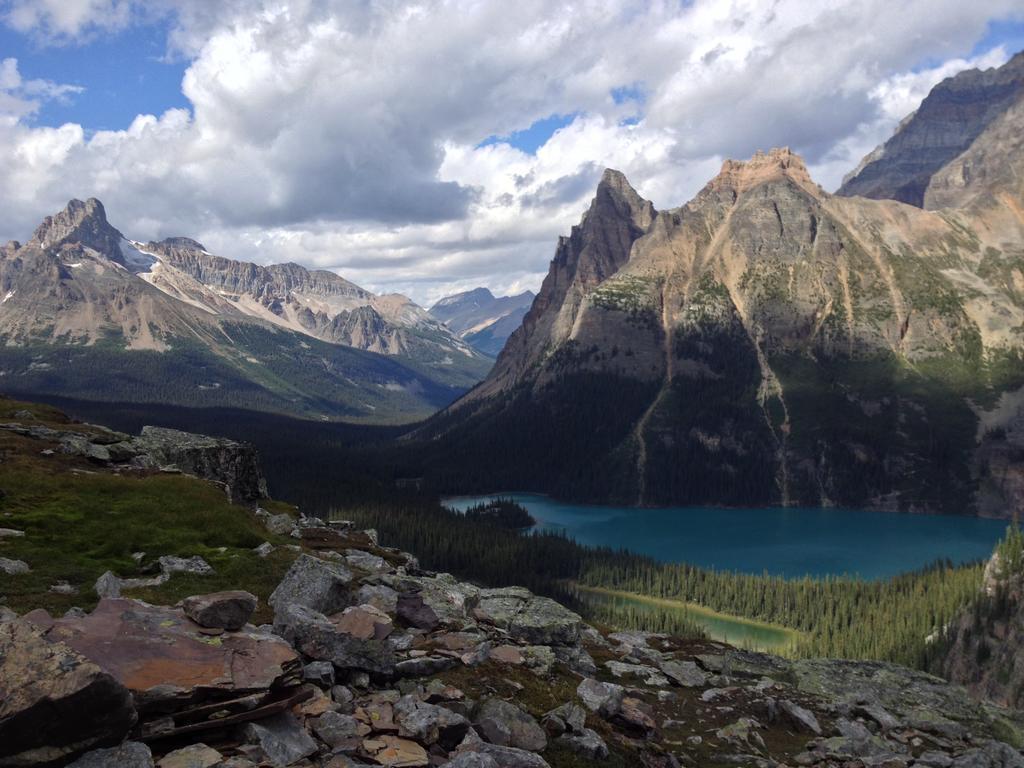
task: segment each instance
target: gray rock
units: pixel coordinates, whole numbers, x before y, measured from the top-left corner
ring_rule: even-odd
[[[668,677],[671,682],[678,686],[685,687],[704,687],[707,683],[707,676],[693,661],[678,661],[670,660],[660,662],[659,668],[664,675]]]
[[[465,717],[446,708],[423,702],[417,696],[405,695],[393,707],[394,721],[399,725],[399,736],[412,739],[426,746],[438,744],[447,751],[455,748],[466,736],[471,725]]]
[[[592,679],[585,679],[577,686],[577,693],[586,708],[599,714],[604,718],[608,718],[616,714],[620,709],[626,690],[620,685],[602,682]]]
[[[513,639],[536,645],[574,645],[578,642],[583,625],[581,617],[551,599],[534,595],[528,590],[516,587],[482,590],[479,603],[475,610],[476,617],[480,620],[506,630]]]
[[[273,515],[265,519],[264,526],[271,533],[279,535],[290,535],[297,527],[294,518],[284,512],[280,514]]]
[[[822,731],[819,723],[815,715],[810,711],[788,700],[781,700],[777,702],[777,708],[786,719],[799,730],[817,735],[821,735]]]
[[[557,742],[566,746],[572,751],[589,760],[604,760],[610,755],[606,744],[596,732],[590,729],[586,729],[577,733],[569,733],[558,737]]]
[[[535,752],[543,751],[547,745],[547,738],[544,731],[533,717],[514,704],[497,698],[492,698],[483,702],[478,711],[474,725],[479,734],[488,742],[502,746],[508,746]]]
[[[369,604],[388,614],[396,614],[398,598],[398,593],[393,589],[384,585],[362,585],[357,592],[355,600],[358,604]]]
[[[460,747],[460,751],[477,753],[491,757],[499,768],[550,768],[547,762],[540,756],[525,750],[481,742],[464,747]]]
[[[259,557],[264,558],[273,552],[276,548],[269,542],[264,542],[253,550]]]
[[[213,568],[202,558],[198,556],[194,556],[189,558],[183,558],[172,556],[161,556],[158,561],[160,569],[163,575],[168,577],[176,573],[183,573],[195,575],[209,575],[215,572]]]
[[[333,664],[328,661],[313,661],[303,667],[303,680],[314,684],[324,688],[329,688],[334,685],[335,677],[335,672]]]
[[[585,729],[586,709],[573,702],[568,702],[550,711],[543,716],[541,723],[547,733],[552,736],[559,736],[566,733],[580,733]]]
[[[31,568],[26,562],[19,560],[0,557],[0,573],[8,575],[22,575],[31,572]]]
[[[396,663],[394,669],[395,674],[401,677],[412,678],[431,676],[460,665],[458,660],[448,656],[426,656],[417,658],[406,659]]]
[[[498,764],[493,757],[485,753],[473,752],[463,752],[458,754],[451,760],[443,764],[440,768],[499,768]]]
[[[327,712],[312,721],[312,729],[318,738],[332,748],[336,748],[350,742],[359,736],[360,723],[354,716],[333,712]]]
[[[375,572],[390,570],[391,567],[384,558],[372,554],[361,550],[350,549],[345,552],[344,559],[350,567],[359,569],[364,571]]]
[[[340,611],[351,604],[351,593],[350,586],[353,577],[348,569],[338,563],[329,563],[309,555],[304,554],[299,556],[269,598],[269,603],[275,612],[275,625],[277,622],[276,613],[296,606],[308,608],[316,612],[329,615]]]
[[[155,768],[150,748],[143,743],[128,741],[116,747],[96,750],[87,753],[69,765],[68,768]]]
[[[301,605],[294,605],[284,610],[279,610],[275,615],[275,632],[312,660],[329,661],[338,669],[349,673],[360,672],[389,676],[394,673],[396,660],[393,650],[384,642],[372,638],[362,639],[342,632],[322,614]]]
[[[56,594],[69,595],[73,595],[78,593],[78,588],[70,584],[66,581],[59,581],[49,587],[49,592]]]
[[[99,577],[95,583],[94,590],[100,598],[117,598],[121,596],[121,580],[114,574],[108,570]]]
[[[5,528],[0,528],[0,539],[7,538],[11,538],[24,537],[24,531],[19,530],[15,529]]]
[[[641,678],[647,685],[655,687],[667,686],[669,681],[667,677],[663,675],[655,668],[647,665],[631,664],[612,660],[605,662],[605,665],[614,676],[618,678],[625,676],[631,676]]]
[[[242,732],[248,742],[259,746],[269,762],[277,768],[283,768],[317,752],[316,743],[302,727],[291,713],[283,713],[244,726]]]
[[[244,591],[225,591],[185,598],[182,606],[185,614],[202,627],[211,628],[220,628],[232,631],[238,630],[246,624],[257,607],[258,601],[255,595]]]

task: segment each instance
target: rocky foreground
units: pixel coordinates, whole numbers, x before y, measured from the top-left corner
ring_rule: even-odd
[[[290,530],[300,554],[269,600],[273,625],[248,624],[258,600],[246,591],[196,595],[171,608],[120,597],[121,579],[106,573],[95,587],[104,596],[91,614],[75,609],[56,619],[40,609],[22,616],[0,609],[0,766],[54,765],[183,768],[274,766],[449,766],[453,768],[536,768],[581,765],[636,766],[928,766],[934,768],[1006,768],[1023,765],[1024,715],[971,699],[965,690],[934,677],[888,664],[819,660],[791,661],[717,644],[635,632],[602,633],[559,604],[521,588],[486,589],[421,569],[412,555],[379,546],[373,531],[357,531],[349,524],[255,512],[270,531]]]

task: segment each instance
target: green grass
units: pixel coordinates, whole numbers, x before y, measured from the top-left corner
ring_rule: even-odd
[[[149,601],[168,603],[194,593],[233,588],[247,588],[265,601],[296,554],[281,547],[264,560],[251,551],[265,540],[279,545],[293,542],[267,533],[248,509],[230,504],[221,488],[194,478],[176,475],[116,475],[59,454],[47,458],[40,454],[45,444],[0,432],[0,448],[5,460],[0,465],[0,527],[25,531],[25,537],[0,539],[0,556],[26,561],[32,569],[31,573],[0,578],[0,602],[21,613],[41,606],[57,614],[74,605],[90,609],[97,601],[92,584],[107,569],[124,578],[150,575],[159,555],[202,556],[217,572],[207,577],[178,575],[160,587],[129,593]],[[61,595],[48,591],[57,581],[66,581],[79,589],[76,595]],[[140,564],[131,557],[134,552],[147,553]]]

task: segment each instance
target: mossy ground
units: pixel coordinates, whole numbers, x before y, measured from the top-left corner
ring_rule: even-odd
[[[292,541],[266,532],[249,509],[230,504],[220,487],[188,476],[136,472],[117,474],[81,458],[60,454],[56,445],[0,430],[0,527],[24,531],[24,537],[0,538],[0,557],[23,560],[33,569],[29,574],[0,577],[0,602],[21,613],[41,606],[58,615],[73,605],[89,609],[98,601],[92,585],[107,569],[124,578],[153,575],[157,558],[163,555],[202,556],[217,572],[207,577],[177,575],[161,586],[128,593],[151,602],[172,603],[190,594],[245,586],[264,602],[296,554],[280,547],[267,558],[260,558],[251,550],[266,540],[278,546]],[[12,420],[20,410],[30,410],[35,418],[24,423],[67,428],[67,418],[52,409],[0,400],[0,420]],[[65,595],[49,591],[60,580],[77,588],[77,594]],[[288,505],[268,502],[275,512],[291,509]],[[136,552],[146,553],[139,563],[131,556]],[[73,429],[89,431],[80,424]]]

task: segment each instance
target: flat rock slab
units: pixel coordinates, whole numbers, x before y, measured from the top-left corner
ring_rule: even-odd
[[[63,642],[105,670],[131,691],[141,711],[151,708],[172,712],[178,704],[189,704],[209,698],[233,697],[267,690],[273,683],[300,666],[298,655],[285,641],[274,635],[257,632],[226,633],[216,637],[203,636],[198,626],[177,609],[154,606],[130,599],[103,599],[92,613],[80,618],[57,619],[47,634],[47,639]]]
[[[154,764],[149,746],[142,743],[129,741],[112,748],[94,750],[84,755],[72,764],[68,768],[129,768],[153,768]]]
[[[0,624],[0,766],[32,765],[64,760],[92,748],[122,739],[136,721],[136,713],[129,691],[110,674],[67,645],[57,642],[47,642],[40,630],[25,620],[14,620]]]

